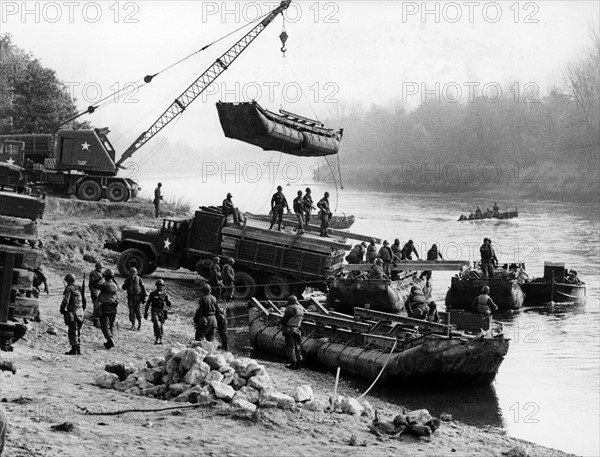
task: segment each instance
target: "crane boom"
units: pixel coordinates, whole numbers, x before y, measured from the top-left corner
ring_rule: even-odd
[[[270,14],[252,29],[222,55],[177,98],[150,127],[147,131],[143,132],[128,148],[116,164],[117,167],[132,156],[137,150],[152,138],[174,119],[182,113],[198,96],[202,94],[211,83],[215,81],[260,34],[278,15],[283,13],[289,6],[292,0],[282,0],[279,6],[273,10]]]

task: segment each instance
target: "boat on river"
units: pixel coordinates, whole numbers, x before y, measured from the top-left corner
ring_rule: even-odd
[[[525,294],[520,285],[525,281],[524,264],[505,264],[501,267],[495,269],[494,278],[483,278],[482,272],[477,264],[468,268],[451,278],[451,285],[446,295],[445,302],[447,309],[458,309],[469,310],[474,299],[481,294],[482,288],[487,285],[490,289],[490,296],[501,312],[520,309],[523,305],[525,300]]]
[[[522,282],[521,287],[526,296],[525,302],[525,306],[532,305],[538,305],[552,303],[570,303],[579,304],[585,302],[586,292],[586,284],[577,279],[576,272],[570,279],[564,263],[556,263],[544,262],[544,276],[541,278],[536,278]]]
[[[490,384],[495,377],[509,347],[509,339],[504,337],[501,324],[492,325],[488,318],[468,313],[477,321],[470,331],[460,330],[455,326],[431,322],[356,307],[353,317],[338,313],[306,312],[303,321],[302,353],[305,363],[317,365],[333,371],[340,367],[342,375],[349,375],[372,381],[380,375],[380,381],[396,387],[403,385],[456,385],[460,386]],[[249,316],[250,338],[254,348],[284,357],[285,342],[280,321],[283,314],[275,305],[266,303],[262,304],[255,300]]]
[[[353,314],[354,308],[367,306],[371,309],[391,313],[397,313],[403,310],[407,299],[413,286],[419,286],[423,291],[427,299],[431,298],[432,287],[426,279],[418,277],[416,272],[408,274],[397,280],[383,279],[370,279],[367,272],[359,274],[351,274],[330,278],[328,282],[327,303],[330,308],[342,313]]]
[[[468,216],[462,215],[459,217],[458,221],[472,221],[476,220],[497,219],[509,219],[518,217],[518,210],[516,207],[514,211],[496,212],[488,211],[477,214],[472,213]]]

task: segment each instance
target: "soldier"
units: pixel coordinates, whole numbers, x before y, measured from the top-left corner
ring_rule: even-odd
[[[471,305],[471,308],[476,310],[476,312],[489,316],[492,312],[497,310],[498,308],[489,295],[490,289],[487,285],[482,288],[482,293],[475,298]]]
[[[33,295],[35,298],[39,298],[40,292],[40,287],[43,283],[44,287],[44,292],[49,295],[49,288],[46,277],[43,271],[41,266],[34,269],[33,272],[33,279],[32,283],[33,287],[29,295]],[[35,315],[33,320],[37,322],[41,322],[40,312],[38,307]]]
[[[281,226],[283,218],[283,212],[284,208],[287,208],[288,214],[290,210],[286,199],[282,192],[282,187],[278,186],[277,191],[273,196],[271,202],[271,206],[272,216],[271,223],[269,229],[270,231],[277,221],[278,225],[278,230],[281,231]]]
[[[388,278],[391,277],[391,269],[393,257],[393,253],[391,249],[387,240],[384,240],[383,245],[380,249],[378,253],[378,258],[383,261],[383,270],[385,274]]]
[[[210,276],[209,277],[209,284],[214,292],[217,299],[220,298],[221,293],[222,279],[222,275],[220,263],[220,258],[216,255],[209,267]]]
[[[217,300],[211,293],[211,288],[209,284],[204,284],[201,289],[202,295],[199,300],[199,306],[194,316],[195,332],[195,340],[198,341],[205,339],[208,341],[214,341],[214,332],[217,327],[216,315],[217,311]]]
[[[365,251],[367,244],[363,241],[362,243],[355,245],[346,258],[347,262],[350,264],[358,264],[362,263],[364,259]]]
[[[373,238],[370,242],[369,246],[367,247],[366,256],[368,262],[372,264],[374,263],[376,258],[377,258],[378,252],[376,245],[375,246],[376,240],[374,239]]]
[[[389,278],[385,273],[383,266],[384,262],[381,258],[377,258],[374,263],[369,273],[370,280],[371,279],[389,279]]]
[[[151,292],[146,303],[144,314],[144,319],[148,320],[148,311],[151,310],[151,320],[153,324],[153,328],[155,337],[155,345],[162,344],[163,330],[163,325],[168,316],[166,306],[171,307],[171,303],[168,294],[164,290],[164,282],[162,279],[158,279],[155,284],[156,286],[156,291]]]
[[[497,266],[498,260],[494,251],[491,245],[491,239],[486,237],[483,244],[480,248],[481,261],[481,265],[483,276],[483,278],[490,278],[490,279],[494,277],[494,268]]]
[[[122,289],[127,291],[129,314],[129,319],[132,325],[131,330],[136,330],[136,321],[138,322],[137,329],[139,331],[141,327],[141,304],[146,300],[147,294],[143,280],[138,276],[138,272],[136,268],[132,267],[129,272],[130,276],[127,278],[122,286]]]
[[[215,314],[217,325],[217,330],[221,341],[222,349],[226,351],[228,350],[227,323],[226,313],[227,309],[225,304],[221,305],[217,303],[216,307]]]
[[[329,199],[329,193],[325,192],[323,198],[316,204],[319,209],[319,215],[321,223],[320,228],[321,233],[320,234],[321,237],[330,237],[327,233],[327,229],[329,225],[329,221],[333,215],[330,210]]]
[[[154,191],[154,198],[153,203],[155,207],[155,217],[157,218],[159,217],[159,213],[160,201],[163,200],[163,196],[161,192],[162,183],[158,182],[157,186]]]
[[[402,250],[403,255],[405,260],[412,260],[412,254],[414,253],[418,259],[420,257],[419,256],[414,244],[413,240],[411,238],[404,246]]]
[[[427,260],[430,261],[436,261],[436,263],[439,259],[443,260],[443,256],[442,256],[441,252],[439,252],[436,244],[433,244],[430,250],[428,250],[427,255]],[[430,270],[426,270],[421,273],[420,278],[426,277],[428,287],[430,284],[430,280],[432,275],[432,271]]]
[[[238,224],[244,220],[238,208],[235,207],[232,201],[232,194],[228,193],[222,204],[222,211],[225,216],[232,214],[233,216],[234,223],[238,223]]]
[[[310,223],[312,210],[315,210],[316,208],[313,203],[310,187],[305,189],[305,194],[303,198],[304,205],[305,211],[305,224],[307,225]]]
[[[102,280],[102,273],[103,265],[100,261],[95,264],[95,269],[89,273],[89,279],[88,286],[93,306],[93,323],[94,327],[100,327],[100,308],[99,304],[97,300],[99,291],[93,285]]]
[[[228,258],[225,265],[223,266],[222,273],[223,291],[224,289],[223,298],[226,302],[230,302],[233,297],[234,290],[235,272],[233,266],[235,262],[233,258]]]
[[[106,269],[103,274],[104,282],[97,281],[93,287],[99,291],[98,298],[97,298],[100,309],[100,320],[102,332],[107,341],[104,343],[105,349],[110,349],[115,346],[113,336],[114,321],[116,317],[118,302],[118,295],[117,297],[118,288],[111,269]]]
[[[429,311],[429,307],[427,305],[427,300],[421,288],[417,285],[413,285],[409,296],[406,301],[405,306],[409,317],[417,319],[421,319],[425,320]]]
[[[293,201],[293,208],[298,220],[298,227],[297,231],[300,236],[304,233],[304,224],[305,206],[301,189],[297,193],[297,197]]]
[[[287,306],[281,321],[283,327],[282,334],[285,338],[285,353],[290,364],[285,367],[292,369],[300,369],[302,360],[303,360],[301,351],[302,335],[301,325],[304,313],[304,308],[300,305],[296,296],[292,295],[288,298]]]
[[[81,354],[80,347],[80,334],[83,323],[83,319],[85,306],[82,302],[82,292],[81,287],[75,284],[75,275],[68,273],[63,280],[68,284],[63,293],[64,297],[60,307],[60,313],[64,316],[64,321],[68,328],[68,334],[69,342],[72,349],[64,354],[68,355],[77,355]]]

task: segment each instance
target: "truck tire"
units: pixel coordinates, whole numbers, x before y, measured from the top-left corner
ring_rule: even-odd
[[[99,201],[102,196],[102,189],[99,183],[91,180],[87,180],[81,183],[77,191],[77,196],[80,200],[91,201]]]
[[[123,202],[127,201],[130,197],[130,191],[124,183],[116,181],[108,185],[107,190],[107,197],[109,201],[114,202]]]
[[[257,285],[256,281],[254,277],[248,273],[240,271],[235,273],[234,282],[234,298],[243,300],[255,296],[256,292]]]
[[[150,273],[149,262],[145,253],[139,249],[135,248],[131,248],[124,251],[119,258],[118,269],[120,274],[125,277],[129,275],[130,268],[135,267],[138,271],[138,276],[143,276]]]
[[[273,275],[268,278],[264,287],[264,295],[267,300],[278,301],[284,300],[288,298],[290,294],[291,288],[286,278],[282,276],[278,275]]]

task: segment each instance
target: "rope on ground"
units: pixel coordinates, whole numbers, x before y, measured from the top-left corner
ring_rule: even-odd
[[[397,344],[397,340],[396,340],[387,358],[378,375],[373,382],[369,387],[363,394],[358,397],[358,399],[360,399],[367,395],[369,391],[373,388],[384,371],[395,349]]]
[[[105,412],[100,411],[96,412],[91,411],[86,408],[88,407],[82,407],[76,404],[76,407],[83,411],[84,415],[105,415],[109,416],[123,414],[133,412],[141,412],[145,413],[150,412],[157,412],[170,410],[177,409],[185,409],[201,407],[206,406],[212,406],[218,403],[215,401],[211,401],[209,402],[199,403],[195,404],[187,405],[158,408],[147,409],[135,408],[124,410]]]

